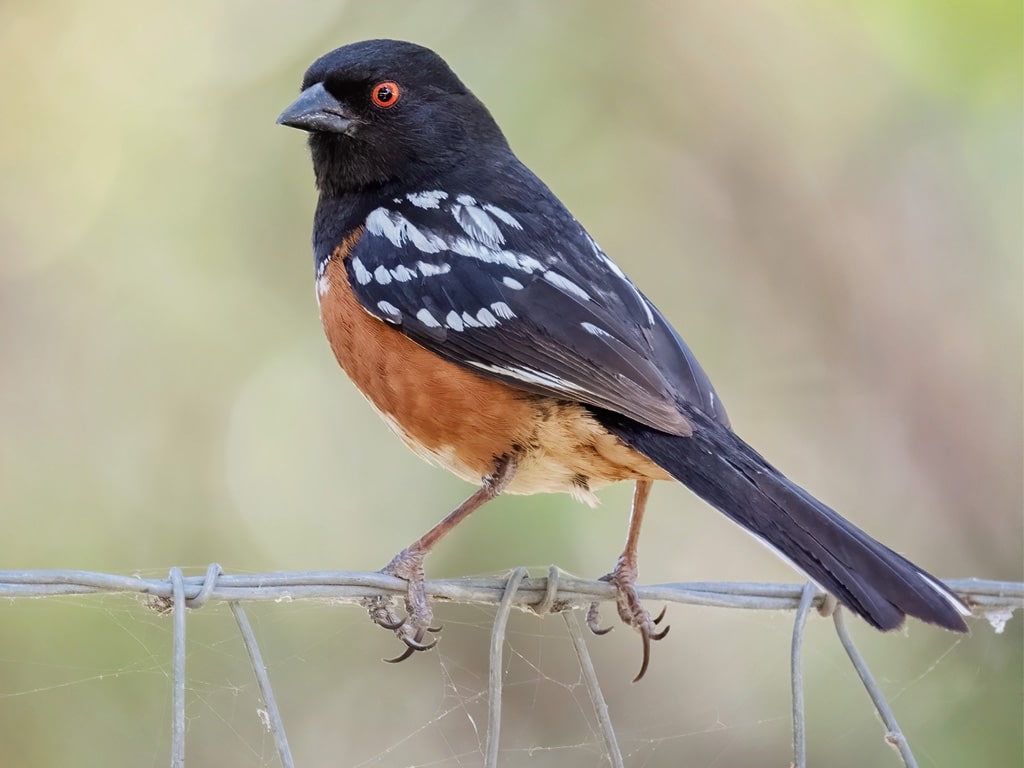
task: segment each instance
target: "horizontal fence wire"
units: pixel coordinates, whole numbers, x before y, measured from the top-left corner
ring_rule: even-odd
[[[294,767],[282,717],[272,690],[267,669],[241,602],[321,600],[359,605],[369,597],[402,598],[407,588],[404,580],[374,572],[333,572],[325,571],[228,575],[214,562],[203,575],[187,576],[176,566],[165,579],[71,570],[0,571],[0,598],[31,598],[117,593],[144,595],[156,611],[173,615],[171,768],[185,767],[186,612],[210,602],[228,602],[237,623],[265,706],[264,713],[284,768]],[[522,567],[505,576],[427,580],[425,593],[434,601],[497,606],[490,649],[489,712],[484,768],[497,766],[500,742],[503,653],[508,616],[513,608],[541,614],[562,612],[605,743],[607,764],[619,768],[624,763],[607,707],[575,611],[596,602],[615,601],[616,588],[608,582],[576,578],[552,565],[544,576],[532,576]],[[792,696],[793,767],[806,768],[806,736],[801,658],[806,621],[811,609],[833,617],[834,628],[886,729],[885,737],[907,768],[918,765],[889,705],[845,627],[842,610],[814,585],[734,582],[689,582],[641,586],[636,589],[641,599],[711,607],[795,612],[790,659]],[[944,581],[981,618],[986,619],[999,634],[1015,610],[1024,609],[1024,583],[967,578]]]
[[[369,597],[405,596],[406,581],[376,572],[334,571],[280,572],[257,574],[221,574],[212,577],[208,574],[182,577],[186,602],[204,593],[208,601],[272,601],[314,599],[349,601],[357,604]],[[0,598],[37,597],[127,592],[172,600],[174,584],[171,578],[147,578],[74,570],[0,570]],[[799,604],[805,585],[749,582],[677,582],[636,587],[640,598],[703,606],[760,610],[795,610]],[[1024,583],[967,578],[943,580],[978,613],[1021,608],[1024,597]],[[459,603],[499,605],[504,595],[507,575],[426,580],[426,594],[435,600]],[[577,578],[558,570],[556,592],[549,611],[557,612],[570,607],[587,607],[591,601],[613,601],[617,590],[607,582]],[[516,593],[514,607],[529,608],[546,597],[549,575],[524,578]],[[819,593],[814,605],[818,608],[823,598]]]

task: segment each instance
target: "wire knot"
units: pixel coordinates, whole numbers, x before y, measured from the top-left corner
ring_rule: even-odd
[[[153,610],[160,615],[166,615],[172,612],[178,600],[187,608],[194,609],[200,608],[210,599],[218,579],[223,573],[222,567],[217,563],[211,563],[208,567],[201,583],[195,595],[191,597],[186,596],[186,588],[182,568],[175,566],[170,569],[168,577],[170,589],[168,594],[151,596],[147,604]]]
[[[534,604],[528,606],[531,611],[540,616],[551,613],[558,613],[563,611],[570,605],[565,601],[557,599],[561,570],[557,565],[550,565],[548,569],[545,592],[539,601]]]

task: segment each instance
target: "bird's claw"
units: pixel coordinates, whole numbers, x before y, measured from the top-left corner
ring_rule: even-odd
[[[599,602],[592,602],[589,607],[586,618],[586,623],[589,629],[594,635],[601,636],[606,635],[614,629],[614,625],[610,625],[606,627],[601,627],[599,614],[600,606]],[[611,582],[614,574],[610,573],[599,578],[598,581]]]
[[[600,627],[599,603],[595,602],[589,606],[586,618],[586,622],[589,629],[595,636],[602,636],[609,633],[614,629],[614,625],[610,625],[606,627]]]
[[[387,630],[397,631],[404,625],[406,620],[398,617],[390,618],[392,614],[390,605],[384,603],[382,610],[383,615],[378,618],[375,615],[377,610],[374,606],[370,608],[371,619],[379,626]]]
[[[433,616],[424,586],[423,553],[403,549],[381,572],[407,581],[405,601],[406,616],[402,618],[395,613],[391,599],[380,597],[371,598],[365,603],[372,621],[380,627],[394,632],[407,648],[398,656],[384,661],[390,663],[398,663],[410,657],[413,653],[432,649],[439,642],[436,638],[428,642],[423,642],[426,633],[440,633],[442,626],[432,626]]]
[[[418,632],[412,637],[399,635],[399,637],[406,646],[406,648],[399,656],[383,660],[387,663],[398,663],[410,657],[415,652],[431,650],[438,642],[437,638],[427,643],[422,642],[425,631],[430,631],[430,627],[426,630],[422,630]]]
[[[633,682],[637,682],[643,678],[649,666],[651,642],[663,639],[669,632],[670,626],[659,627],[666,614],[665,606],[655,618],[644,608],[635,588],[636,568],[626,567],[620,562],[614,571],[599,580],[612,582],[617,591],[616,603],[619,616],[622,621],[639,632],[642,640],[642,661],[640,669]],[[596,635],[606,635],[613,627],[600,627],[599,604],[595,602],[589,608],[586,621],[589,629]]]
[[[641,635],[643,648],[641,667],[633,682],[637,682],[643,678],[648,668],[650,657],[650,645],[651,641],[657,641],[663,639],[668,633],[671,627],[667,625],[658,632],[652,632],[649,624],[645,624],[637,628]],[[656,621],[651,623],[656,625]]]

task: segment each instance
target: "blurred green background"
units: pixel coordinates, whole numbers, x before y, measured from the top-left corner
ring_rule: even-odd
[[[377,569],[463,497],[470,488],[417,460],[393,438],[334,364],[317,319],[308,234],[315,197],[303,136],[273,125],[314,57],[345,42],[389,35],[435,47],[492,110],[514,147],[679,328],[713,378],[739,432],[788,473],[885,542],[943,576],[1022,579],[1022,22],[1019,2],[861,2],[495,3],[431,2],[101,3],[42,1],[0,4],[0,568],[80,568],[160,577],[174,564],[198,573],[213,559],[230,571]],[[299,766],[479,766],[486,705],[486,650],[492,609],[441,606],[442,645],[395,668],[377,662],[398,648],[356,608],[296,602],[250,608]],[[0,604],[0,766],[159,766],[169,762],[170,622],[123,595]],[[629,766],[787,766],[789,615],[674,607],[647,680],[631,687],[641,648],[626,630],[589,642]],[[1022,620],[1018,614],[1000,636],[981,620],[964,639],[913,622],[905,634],[880,636],[858,621],[853,628],[923,766],[1019,766],[1022,758]],[[593,577],[612,567],[624,536],[629,488],[610,488],[594,512],[563,497],[501,498],[446,540],[427,564],[430,575],[451,576],[550,563]],[[600,766],[602,741],[560,618],[512,617],[503,765]],[[229,611],[211,606],[189,616],[189,759],[194,766],[276,766],[276,752],[256,713],[260,702]],[[795,580],[790,570],[679,486],[657,488],[641,545],[642,580]],[[896,765],[870,705],[825,621],[811,619],[807,655],[810,757],[816,766]]]

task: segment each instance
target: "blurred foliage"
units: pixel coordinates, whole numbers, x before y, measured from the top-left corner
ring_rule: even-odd
[[[941,575],[1022,579],[1022,22],[1019,2],[712,3],[376,2],[121,4],[44,0],[0,5],[0,491],[2,568],[88,568],[150,574],[218,559],[229,570],[377,568],[464,495],[468,487],[420,463],[392,438],[333,364],[315,317],[308,233],[315,193],[301,136],[273,125],[313,57],[344,42],[381,35],[415,40],[439,50],[493,111],[522,158],[541,175],[681,330],[711,374],[740,432],[788,472],[878,537]],[[300,765],[459,765],[478,763],[489,611],[441,608],[446,634],[438,651],[393,668],[374,663],[394,642],[353,609],[295,603],[252,610]],[[0,649],[0,740],[3,765],[163,765],[168,757],[169,623],[126,597],[6,603]],[[788,762],[788,617],[676,608],[647,680],[629,687],[640,645],[624,630],[590,643],[630,764],[742,766]],[[923,765],[1021,765],[1022,623],[1018,615],[1000,637],[983,624],[962,640],[914,623],[906,637],[857,632]],[[550,562],[592,576],[609,570],[624,532],[629,489],[609,489],[596,513],[565,498],[501,499],[446,540],[427,567],[444,576]],[[596,765],[602,750],[560,621],[515,618],[505,716],[509,765]],[[275,765],[273,745],[255,715],[259,701],[228,611],[209,607],[190,618],[189,751],[195,765]],[[792,573],[679,487],[656,491],[643,542],[643,580],[790,579]],[[811,621],[807,666],[811,758],[817,765],[894,765],[869,704],[824,623]]]

